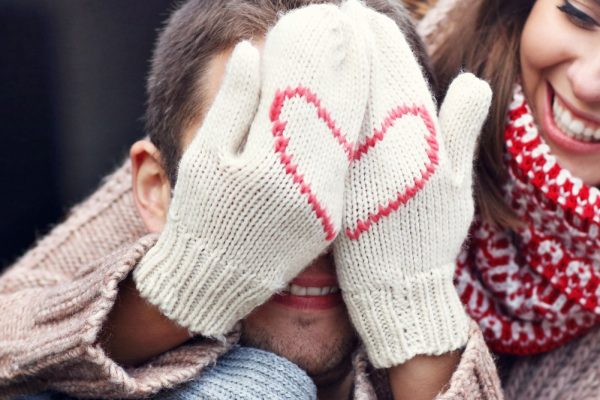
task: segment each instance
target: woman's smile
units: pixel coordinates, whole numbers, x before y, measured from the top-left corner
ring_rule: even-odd
[[[547,88],[547,100],[543,112],[544,117],[542,121],[543,129],[553,142],[575,153],[586,154],[592,153],[600,151],[600,119],[583,111],[576,108],[562,96],[553,89],[552,85],[548,83]]]
[[[553,0],[538,0],[533,7],[522,33],[520,51],[521,77],[526,97],[531,107],[542,136],[561,165],[588,185],[596,186],[600,185],[600,3],[594,0],[561,1]]]

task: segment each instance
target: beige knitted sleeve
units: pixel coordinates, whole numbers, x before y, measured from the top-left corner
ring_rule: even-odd
[[[574,400],[583,399],[598,399],[600,392],[600,326],[596,326],[580,337],[572,340],[556,349],[536,356],[516,357],[510,368],[506,368],[506,377],[504,383],[505,395],[508,400],[535,400],[539,399],[558,400],[570,399]]]
[[[446,391],[438,396],[435,400],[461,400],[470,399],[493,400],[500,400],[504,399],[504,395],[494,358],[487,346],[482,333],[479,327],[475,321],[469,320],[469,329],[468,340],[462,352],[461,359],[451,378]]]
[[[0,399],[52,389],[81,397],[115,398],[142,397],[192,378],[228,349],[237,336],[229,336],[227,342],[219,343],[198,339],[134,368],[123,368],[110,359],[97,342],[100,329],[116,299],[118,283],[126,277],[140,259],[156,241],[156,235],[144,236],[145,230],[133,203],[129,162],[106,180],[105,184],[87,200],[76,207],[65,221],[57,226],[0,277]]]

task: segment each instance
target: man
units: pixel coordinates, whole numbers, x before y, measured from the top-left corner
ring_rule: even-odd
[[[191,361],[191,354],[214,357],[223,349],[196,339],[187,345],[163,354],[188,340],[191,332],[222,339],[238,320],[243,318],[242,343],[273,351],[295,362],[309,373],[317,385],[320,398],[347,398],[355,383],[350,360],[355,347],[356,337],[340,295],[332,256],[328,251],[297,276],[304,265],[299,260],[309,261],[328,248],[332,238],[316,239],[309,255],[293,259],[297,267],[281,276],[275,274],[272,292],[283,289],[282,284],[295,277],[288,288],[270,300],[263,293],[250,301],[236,302],[237,289],[247,281],[223,281],[216,285],[194,286],[186,292],[189,272],[176,291],[177,283],[164,283],[168,273],[154,280],[152,274],[162,264],[171,265],[175,254],[179,266],[209,257],[193,245],[182,250],[177,248],[188,236],[179,237],[166,245],[164,226],[176,226],[178,213],[170,208],[172,188],[178,201],[177,211],[198,197],[177,195],[178,184],[183,187],[194,176],[176,176],[181,154],[191,143],[218,91],[232,47],[241,40],[262,37],[281,12],[301,6],[293,2],[280,6],[233,1],[218,5],[213,2],[188,1],[171,19],[161,36],[155,54],[149,84],[148,131],[153,142],[143,141],[132,146],[133,192],[141,220],[126,228],[120,244],[137,239],[140,231],[163,232],[156,243],[156,237],[142,238],[138,244],[109,257],[108,261],[74,271],[63,266],[53,267],[64,275],[59,277],[31,267],[45,262],[50,256],[34,252],[4,276],[4,304],[18,306],[25,295],[49,296],[53,305],[46,311],[34,302],[34,328],[42,325],[45,331],[57,326],[74,335],[76,339],[53,336],[32,355],[23,356],[23,346],[9,349],[7,366],[0,370],[7,379],[7,391],[20,389],[14,379],[29,379],[32,387],[53,387],[81,395],[111,396],[142,395],[191,377],[200,370],[198,361]],[[447,380],[456,361],[456,353],[435,363],[444,365],[440,376],[433,376],[430,390],[422,394],[433,396]],[[217,297],[227,298],[226,307],[207,302],[185,302],[177,291],[183,288],[188,298],[205,289],[204,301]],[[28,267],[36,279],[31,292],[16,286]],[[72,370],[64,376],[55,367],[85,365],[80,376]],[[85,377],[108,375],[108,382],[96,381],[96,387],[86,386]],[[184,218],[184,235],[199,227],[192,218]],[[124,279],[114,308],[115,286],[134,269],[135,283],[131,277]],[[246,237],[240,242],[224,240],[221,245],[236,244],[252,248],[253,242]],[[223,220],[222,214],[217,225],[247,223],[246,219]],[[410,368],[390,368],[390,374],[406,375]],[[394,15],[395,6],[385,3],[379,9]],[[237,303],[241,308],[225,319],[225,314]],[[98,246],[113,250],[117,246],[109,241]],[[333,51],[314,59],[325,60],[336,55]],[[159,356],[156,363],[143,365],[151,356]],[[287,258],[285,254],[273,264],[277,268]],[[310,243],[315,234],[309,234],[300,244]],[[367,99],[358,87],[356,99]],[[140,366],[122,369],[114,363]],[[222,202],[225,191],[211,200]],[[94,225],[92,218],[77,228]],[[73,230],[71,237],[81,235],[82,229]],[[249,134],[246,149],[254,146]],[[120,380],[119,387],[111,386],[111,381]],[[99,344],[97,337],[102,326],[103,334]],[[362,111],[354,124],[360,126]],[[191,306],[196,312],[184,316]],[[261,198],[258,191],[248,198]],[[213,274],[205,274],[202,279],[212,279]],[[248,219],[261,211],[245,214]],[[20,342],[28,337],[20,331]],[[105,323],[103,316],[113,308]],[[181,229],[172,229],[173,234],[181,234]],[[79,258],[90,262],[88,254]],[[109,204],[122,200],[113,197]],[[230,232],[219,231],[213,237]],[[214,306],[220,312],[212,316]],[[186,364],[185,373],[177,373]],[[346,105],[347,110],[361,109]],[[344,200],[339,197],[330,204]],[[171,273],[178,276],[177,267]],[[395,14],[402,22],[402,14]],[[21,322],[24,327],[32,322]]]

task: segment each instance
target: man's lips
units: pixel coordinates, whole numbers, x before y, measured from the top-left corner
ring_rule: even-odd
[[[308,271],[304,271],[290,282],[290,284],[305,287],[338,287],[338,281],[336,276],[328,273]]]
[[[324,271],[314,268],[309,267],[294,279],[290,283],[284,290],[284,291],[273,296],[273,300],[278,303],[289,307],[306,310],[323,310],[333,308],[343,304],[342,297],[339,289],[337,277],[330,271]]]
[[[272,300],[277,303],[292,308],[303,310],[328,310],[339,306],[343,304],[342,296],[340,292],[319,296],[297,296],[286,292],[273,295]]]

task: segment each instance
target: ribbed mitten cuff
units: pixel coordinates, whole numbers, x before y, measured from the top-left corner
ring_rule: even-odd
[[[199,240],[167,227],[162,233],[157,243],[140,262],[134,271],[133,277],[140,294],[151,303],[158,307],[164,315],[190,330],[194,334],[221,339],[230,332],[234,325],[277,289],[269,288],[259,278],[256,269],[251,271],[225,262],[222,255],[213,249],[209,249]]]
[[[344,292],[344,299],[351,314],[352,319],[363,341],[371,362],[377,368],[387,368],[401,364],[417,355],[438,355],[464,347],[468,339],[468,319],[452,282],[455,265],[450,264],[419,275],[415,278],[397,285],[353,292]]]

